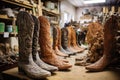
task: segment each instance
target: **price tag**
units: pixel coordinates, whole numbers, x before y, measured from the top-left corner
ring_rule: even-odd
[[[4,33],[3,37],[6,38],[10,37],[9,36],[9,32],[4,32]]]

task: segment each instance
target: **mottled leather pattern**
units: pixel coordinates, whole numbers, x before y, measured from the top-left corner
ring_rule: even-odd
[[[18,13],[17,20],[18,32],[19,48],[19,58],[18,65],[19,73],[24,73],[29,77],[34,79],[38,79],[47,77],[51,75],[51,73],[41,68],[33,61],[32,52],[32,46],[33,38],[34,26],[34,22],[32,17],[29,13],[22,11]]]
[[[62,59],[58,58],[55,52],[52,48],[50,38],[50,24],[47,19],[43,16],[41,16],[38,18],[40,22],[39,40],[39,42],[41,50],[41,59],[45,62],[49,64],[53,65],[57,67],[61,70],[70,68],[72,66],[68,63],[65,63]]]
[[[119,27],[117,22],[118,18],[117,16],[112,15],[106,22],[104,26],[104,49],[103,56],[96,62],[95,63],[88,66],[86,66],[86,70],[87,69],[91,71],[101,71],[107,67],[105,66],[108,66],[116,56],[114,58],[115,53],[114,55],[116,46],[115,44],[116,44],[115,36],[118,29],[118,27]]]

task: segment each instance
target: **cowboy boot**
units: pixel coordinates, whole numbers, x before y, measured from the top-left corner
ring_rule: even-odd
[[[65,63],[62,59],[58,58],[58,57],[55,52],[52,48],[50,38],[50,24],[46,18],[42,16],[39,17],[40,24],[39,39],[40,37],[39,42],[41,50],[41,59],[45,62],[47,63],[55,66],[58,67],[59,70],[62,70],[67,69],[73,66],[68,63]]]
[[[31,78],[38,79],[47,77],[51,75],[51,73],[45,70],[44,70],[37,65],[33,60],[32,55],[32,41],[33,37],[34,25],[33,25],[34,23],[32,17],[26,12],[23,11],[19,12],[19,13],[17,17],[17,24],[19,32],[18,32],[19,48],[19,55],[18,68],[20,73],[24,73]]]
[[[68,47],[72,52],[77,53],[78,51],[71,47],[72,38],[71,27],[72,26],[68,26],[67,28],[68,32]]]
[[[75,49],[79,52],[83,52],[84,50],[84,48],[82,48],[78,47],[76,37],[76,33],[74,29],[72,28],[71,27],[72,35],[72,42],[71,43],[74,48]]]
[[[75,40],[74,37],[75,35],[73,33],[72,28],[73,30],[72,26],[69,26],[68,29],[70,36],[71,34],[70,39],[70,44],[69,42],[71,49],[72,50],[76,53],[78,53],[80,51],[77,49],[72,45]]]
[[[61,29],[62,33],[61,31],[62,35],[61,34],[62,38],[62,41],[61,41],[63,49],[67,52],[68,55],[74,54],[68,47],[68,32],[66,28],[63,28]]]
[[[59,33],[58,42],[58,47],[60,51],[67,54],[68,57],[69,52],[65,51],[62,47],[61,42],[62,37],[61,39],[61,30],[59,26],[57,27],[56,27]]]
[[[111,16],[113,17],[109,18],[105,24],[104,29],[104,50],[103,55],[98,61],[93,64],[86,66],[86,69],[90,71],[102,71],[105,67],[106,69],[106,66],[110,64],[112,61],[112,54],[114,53],[114,49],[115,45],[114,46],[115,42],[115,33],[117,29],[118,24],[117,26],[116,22],[117,24],[117,17],[115,16]]]
[[[58,49],[58,45],[59,37],[60,36],[56,25],[54,28],[53,26],[53,49],[55,50],[56,54],[60,56],[67,57],[68,55],[63,53]]]
[[[34,21],[34,30],[33,37],[32,50],[33,59],[36,64],[43,69],[44,69],[51,72],[58,70],[58,68],[54,66],[50,65],[47,64],[42,61],[39,56],[38,50],[38,46],[39,32],[40,28],[38,19],[34,16],[32,14],[32,17]]]

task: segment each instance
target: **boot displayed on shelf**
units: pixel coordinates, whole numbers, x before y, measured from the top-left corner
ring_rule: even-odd
[[[61,43],[61,38],[62,40],[61,35],[61,30],[59,26],[57,27],[56,27],[58,31],[59,34],[58,39],[58,47],[60,51],[68,55],[70,53],[66,51],[65,51],[62,46]]]
[[[77,53],[78,51],[74,49],[71,45],[71,43],[72,39],[71,41],[72,37],[71,26],[67,26],[69,27],[66,27],[68,31],[68,47],[73,53]]]
[[[41,16],[38,18],[40,22],[40,29],[39,33],[40,31],[39,36],[39,41],[41,52],[41,59],[45,62],[47,63],[55,66],[58,67],[59,70],[64,70],[69,68],[73,66],[72,65],[63,61],[62,59],[58,58],[58,57],[55,52],[52,48],[50,38],[50,24],[47,19],[43,16]]]
[[[115,16],[111,16],[106,22],[104,26],[104,50],[103,55],[98,61],[93,64],[86,66],[86,69],[90,71],[101,71],[107,67],[105,66],[107,66],[112,62],[112,58],[114,54],[115,48],[115,37],[117,30],[118,25],[117,22],[117,17]]]
[[[67,57],[69,55],[62,52],[58,49],[58,44],[59,46],[58,42],[59,44],[59,35],[60,37],[59,32],[57,28],[59,26],[54,26],[53,29],[53,49],[55,50],[56,54],[60,56]]]
[[[29,13],[22,11],[18,13],[17,20],[17,24],[19,32],[18,33],[19,49],[19,58],[18,65],[19,73],[24,73],[29,77],[34,79],[38,79],[47,77],[51,75],[51,73],[41,68],[33,61],[32,54],[32,42],[33,38],[34,26],[34,22],[31,15]]]
[[[83,52],[84,50],[84,48],[80,48],[77,43],[76,37],[76,33],[74,29],[71,27],[70,26],[71,30],[71,34],[72,32],[71,37],[71,44],[73,47],[75,49],[79,52]]]
[[[68,30],[66,28],[62,28],[61,32],[62,30],[62,39],[61,40],[63,41],[61,41],[63,49],[68,53],[68,55],[74,54],[68,47]]]
[[[40,67],[48,71],[52,72],[58,70],[58,68],[54,66],[50,65],[47,64],[42,61],[39,56],[38,50],[38,46],[39,34],[40,27],[38,19],[34,16],[32,14],[32,17],[34,21],[34,30],[33,37],[32,50],[33,59],[36,64]]]

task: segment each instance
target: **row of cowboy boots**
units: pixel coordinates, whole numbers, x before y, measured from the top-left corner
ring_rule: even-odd
[[[69,26],[65,28],[62,28],[62,39],[61,44],[62,42],[62,47],[68,52],[72,52],[68,54],[74,54],[79,52],[83,52],[84,50],[84,49],[78,46],[76,38],[76,33],[74,29],[73,30],[72,26]]]
[[[71,67],[71,65],[57,58],[52,49],[50,45],[50,33],[49,35],[50,28],[48,24],[49,24],[47,20],[43,17],[39,17],[39,21],[35,16],[31,16],[29,13],[22,11],[18,13],[17,20],[18,32],[19,48],[19,58],[18,65],[19,73],[25,73],[28,77],[36,79],[44,78],[49,76],[51,75],[50,71],[51,72],[58,70],[58,68],[61,69],[67,69]],[[37,48],[38,50],[38,42],[39,42],[41,50],[41,54],[39,54]],[[47,63],[44,63],[41,59],[42,59],[46,62]],[[48,65],[51,63],[53,63],[50,65]],[[49,64],[47,64],[45,64],[48,63],[49,63]]]
[[[112,15],[107,21],[104,26],[104,45],[103,43],[104,48],[103,55],[99,60],[94,63],[90,65],[86,66],[86,69],[90,71],[101,71],[107,67],[105,66],[108,66],[112,61],[114,57],[113,54],[114,56],[115,50],[116,44],[115,46],[116,43],[115,36],[119,26],[118,24],[119,24],[117,20],[118,20],[117,16]]]

